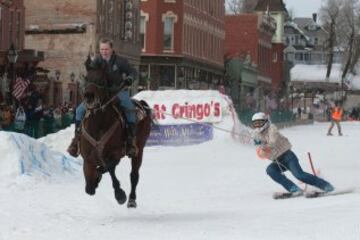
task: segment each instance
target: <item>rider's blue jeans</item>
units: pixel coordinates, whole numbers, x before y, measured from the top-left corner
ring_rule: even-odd
[[[125,113],[127,120],[128,123],[133,123],[133,125],[136,121],[135,111],[135,107],[130,98],[129,93],[127,90],[123,90],[125,91],[120,91],[117,95],[120,105],[125,109]],[[86,110],[84,103],[82,102],[76,109],[76,113],[75,120],[81,122],[84,117]]]
[[[283,186],[287,190],[290,192],[294,192],[294,189],[300,189],[296,185],[283,174],[281,173],[288,170],[299,180],[304,183],[323,189],[330,185],[327,181],[308,173],[303,171],[299,163],[297,156],[290,150],[289,150],[283,154],[275,161],[268,166],[266,170],[267,174],[275,181]]]

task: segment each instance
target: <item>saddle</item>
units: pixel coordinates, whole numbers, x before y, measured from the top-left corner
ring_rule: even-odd
[[[148,112],[144,105],[141,102],[141,100],[134,99],[132,98],[131,100],[133,103],[135,107],[135,111],[136,123],[140,122],[142,120],[147,116]],[[118,114],[120,122],[121,120],[122,124],[124,124],[126,123],[125,119],[126,119],[125,113],[126,109],[123,108],[120,104],[116,104],[117,108],[116,110]],[[118,110],[120,111],[117,111]]]

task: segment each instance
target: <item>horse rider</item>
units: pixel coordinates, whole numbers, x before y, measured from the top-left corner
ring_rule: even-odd
[[[117,55],[113,49],[113,42],[109,39],[101,39],[99,43],[100,56],[92,59],[89,56],[85,63],[86,69],[95,68],[104,68],[107,75],[109,90],[114,89],[125,83],[127,86],[132,84],[132,80],[135,74],[135,70],[130,65],[127,59],[124,58]],[[125,113],[127,125],[127,133],[126,154],[131,158],[135,157],[137,153],[136,140],[136,122],[135,107],[130,98],[127,88],[123,88],[111,93],[117,96],[121,107],[125,110]],[[69,154],[75,157],[79,156],[78,149],[78,143],[80,139],[81,121],[83,120],[86,110],[84,103],[83,101],[76,109],[75,124],[75,136],[67,150]]]

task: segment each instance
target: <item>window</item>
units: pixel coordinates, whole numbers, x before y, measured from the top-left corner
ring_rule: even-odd
[[[160,66],[160,87],[167,88],[174,88],[175,86],[175,66]]]
[[[286,53],[286,60],[290,61],[294,61],[294,53],[290,52],[288,53]]]
[[[149,65],[140,65],[140,69],[139,72],[140,72],[139,76],[139,80],[138,87],[141,89],[145,89],[149,87],[150,83],[149,69]]]
[[[316,24],[312,24],[308,26],[308,28],[310,31],[314,31],[318,29],[317,28]]]
[[[298,45],[299,43],[299,36],[297,34],[295,37],[295,45]]]
[[[145,27],[146,21],[145,23],[146,19],[145,16],[141,16],[140,21],[140,38],[141,46],[144,52],[145,48],[145,40],[146,42],[145,35]]]
[[[304,60],[303,59],[303,53],[295,53],[295,60],[300,61]]]
[[[149,20],[149,14],[141,10],[140,16],[141,14],[140,21],[140,30],[139,28],[140,36],[140,41],[143,53],[144,52],[146,51],[146,37],[147,27],[147,23]]]
[[[20,34],[21,30],[21,13],[19,12],[17,12],[16,17],[16,33],[15,44],[20,50],[21,38]]]
[[[10,12],[9,27],[9,47],[13,42],[13,29],[14,23],[13,25],[14,16],[14,12],[12,11]]]
[[[164,37],[163,42],[164,50],[172,50],[173,48],[173,33],[174,21],[173,17],[166,17],[164,23]]]
[[[2,9],[0,6],[0,49],[2,46],[2,37],[3,35],[2,28],[3,30],[2,25],[3,24],[2,17]]]
[[[277,53],[275,53],[277,52],[273,53],[273,62],[277,62]]]
[[[173,12],[169,11],[167,13],[162,15],[162,19],[164,27],[163,34],[163,50],[172,52],[174,49],[174,25],[177,21],[177,17]]]

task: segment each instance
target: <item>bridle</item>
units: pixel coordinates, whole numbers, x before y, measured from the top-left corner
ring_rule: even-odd
[[[82,134],[87,141],[93,146],[96,152],[97,156],[100,161],[102,166],[106,169],[106,164],[103,155],[104,149],[106,144],[110,139],[113,135],[116,129],[120,126],[124,125],[123,118],[119,117],[101,137],[98,141],[92,136],[91,136],[82,123]],[[86,110],[84,120],[88,118],[93,114],[95,114],[100,111],[103,113],[108,106],[112,106],[117,113],[120,117],[121,114],[117,108],[113,103],[118,99],[116,95],[111,98],[104,103],[97,97],[96,97],[90,106],[86,101],[84,102]],[[98,88],[103,89],[109,94],[107,87],[91,82],[90,81],[86,87],[93,85]]]

